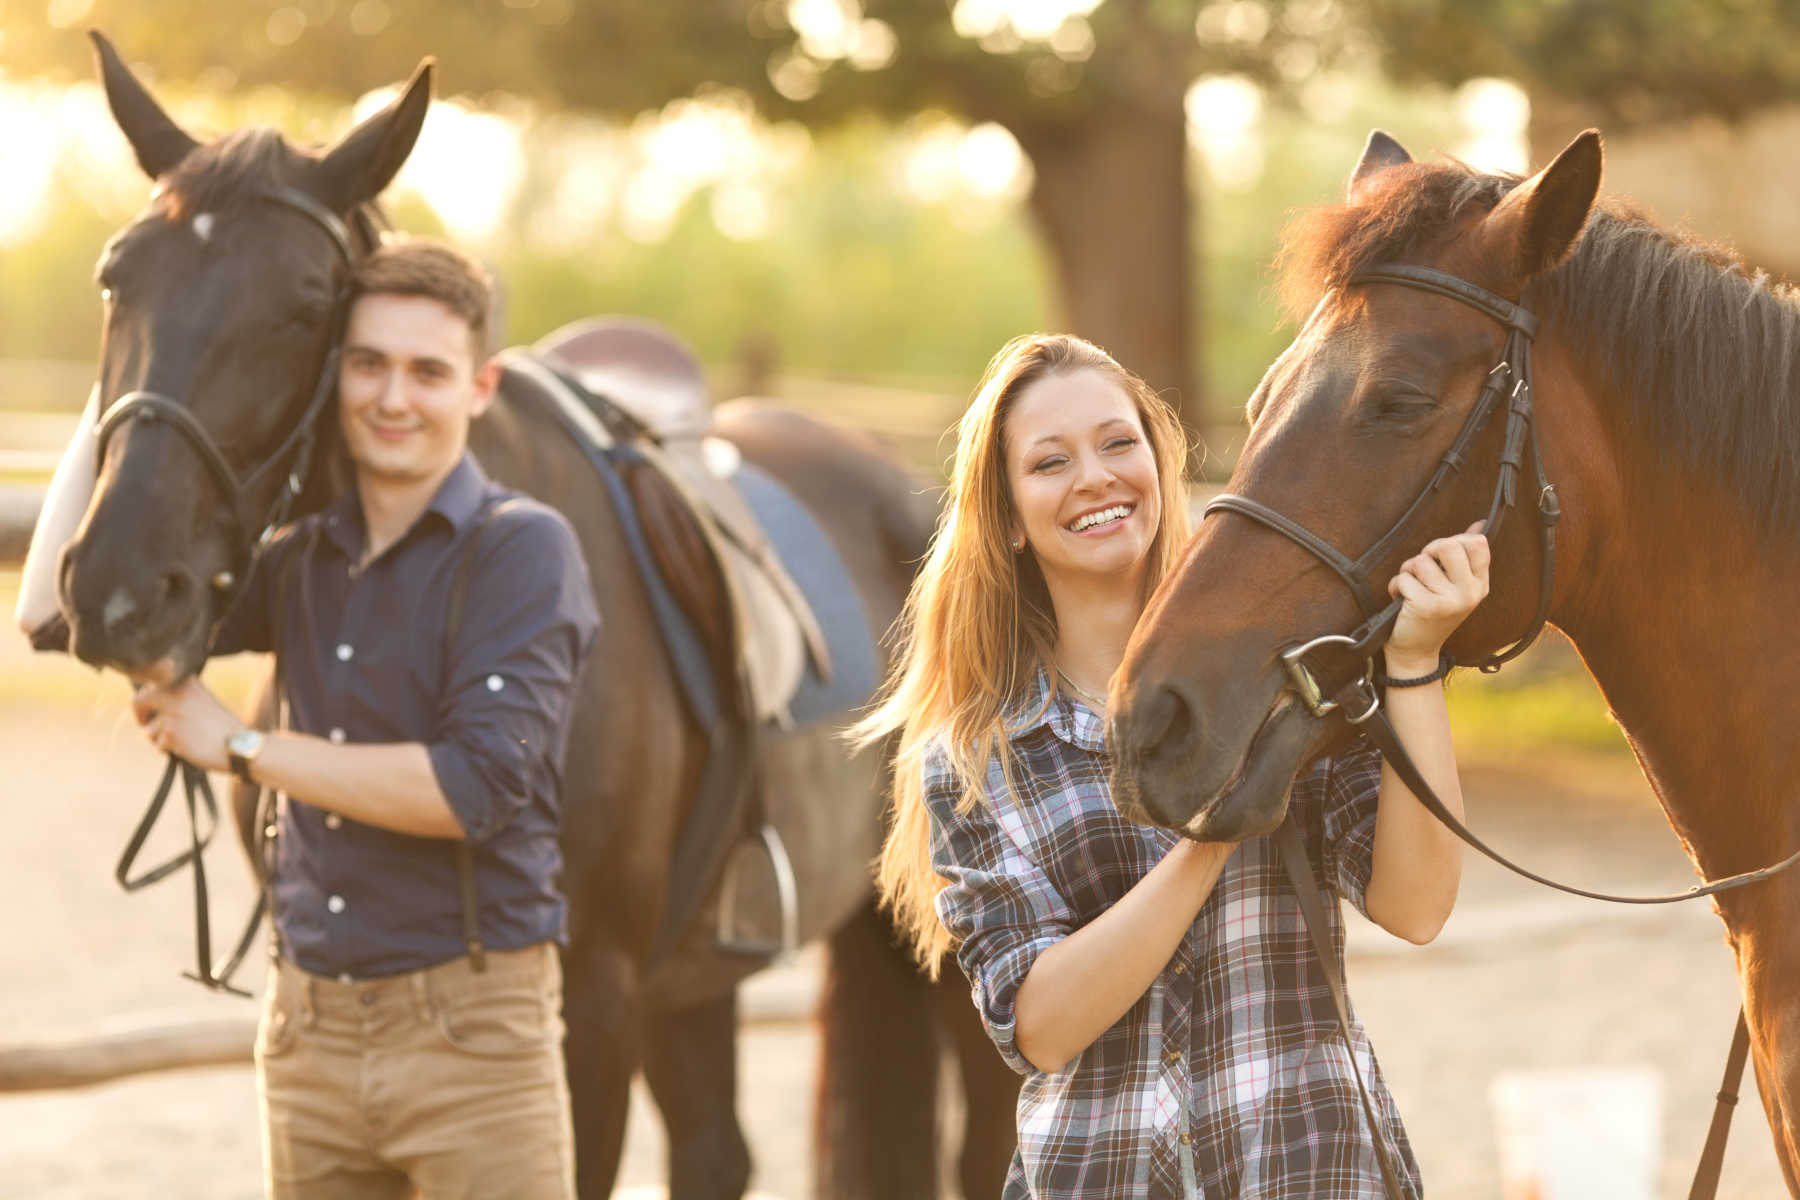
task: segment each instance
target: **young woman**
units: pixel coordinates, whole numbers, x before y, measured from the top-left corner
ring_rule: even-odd
[[[860,727],[867,738],[897,732],[896,819],[880,860],[880,887],[923,962],[933,967],[953,944],[988,1032],[1006,1061],[1026,1076],[1017,1111],[1019,1142],[1004,1197],[1378,1197],[1384,1191],[1350,1065],[1291,890],[1267,838],[1236,845],[1192,843],[1169,831],[1127,824],[1112,806],[1107,779],[1104,696],[1146,599],[1175,561],[1189,532],[1180,423],[1154,392],[1096,347],[1069,336],[1017,338],[996,356],[961,423],[947,511],[903,616],[901,656],[883,703]],[[1366,747],[1320,763],[1294,786],[1291,801],[1322,879],[1383,927],[1418,943],[1436,936],[1456,897],[1462,849]],[[1391,678],[1432,674],[1442,642],[1487,593],[1487,542],[1474,531],[1426,545],[1390,585],[1405,605],[1384,655]],[[1390,691],[1390,716],[1440,798],[1460,813],[1460,793],[1440,685]],[[1352,1033],[1393,1156],[1417,1192],[1417,1165],[1359,1024]]]

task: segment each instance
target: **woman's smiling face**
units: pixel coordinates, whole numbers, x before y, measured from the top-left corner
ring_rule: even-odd
[[[1042,376],[1020,391],[1003,423],[1006,472],[1014,507],[1014,526],[1009,532],[1015,544],[1021,533],[1053,589],[1058,579],[1142,573],[1162,517],[1156,460],[1134,401],[1124,388],[1102,371],[1084,368]]]

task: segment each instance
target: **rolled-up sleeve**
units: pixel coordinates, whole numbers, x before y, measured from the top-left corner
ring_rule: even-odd
[[[1307,782],[1321,791],[1323,861],[1326,875],[1337,892],[1367,917],[1366,891],[1372,872],[1377,810],[1382,764],[1379,753],[1365,742],[1322,763]]]
[[[946,759],[935,753],[925,764],[924,796],[931,819],[933,867],[946,882],[936,901],[938,916],[957,943],[958,962],[971,984],[973,998],[986,1031],[1008,1065],[1023,1075],[1038,1069],[1018,1051],[1015,1040],[1015,1006],[1017,990],[1039,954],[1077,928],[1077,916],[1043,870],[1003,829],[992,796],[999,772],[996,765],[987,798],[967,811],[959,811],[962,789]]]
[[[482,842],[506,828],[532,796],[532,781],[545,772],[558,773],[577,677],[599,627],[588,572],[572,530],[558,514],[533,503],[499,515],[483,533],[469,578],[462,619],[450,647],[446,683],[427,750],[437,782],[471,842]]]

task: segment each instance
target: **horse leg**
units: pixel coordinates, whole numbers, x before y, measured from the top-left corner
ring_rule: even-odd
[[[1003,1060],[987,1036],[971,999],[967,983],[952,957],[946,956],[936,988],[940,1020],[955,1051],[964,1105],[963,1141],[959,1156],[959,1181],[965,1200],[981,1200],[1001,1194],[1016,1146],[1016,1107],[1022,1080]]]
[[[737,1004],[735,990],[715,1000],[687,1009],[650,1012],[646,1015],[644,1068],[649,1088],[663,1116],[668,1134],[670,1200],[739,1200],[748,1186],[751,1159],[735,1113]]]
[[[590,1200],[603,1200],[610,1196],[619,1163],[629,1102],[630,1084],[637,1067],[639,1011],[636,970],[621,947],[574,942],[563,955],[564,973],[565,1062],[570,1088],[576,1151],[577,1192]]]
[[[831,935],[828,973],[821,1008],[823,1041],[815,1133],[815,1195],[840,1200],[930,1200],[937,1195],[936,1096],[940,1055],[934,1009],[927,982],[897,943],[891,926],[871,902]]]

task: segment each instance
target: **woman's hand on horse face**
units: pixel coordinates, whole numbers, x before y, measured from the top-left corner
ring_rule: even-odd
[[[1489,593],[1490,548],[1481,531],[1484,522],[1478,522],[1462,534],[1430,541],[1418,555],[1406,561],[1389,585],[1389,593],[1404,603],[1384,652],[1388,674],[1398,678],[1434,672],[1444,642]]]
[[[134,693],[132,703],[133,713],[152,745],[205,770],[224,771],[229,769],[225,740],[245,726],[196,678],[189,676],[173,687],[144,684]]]

